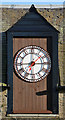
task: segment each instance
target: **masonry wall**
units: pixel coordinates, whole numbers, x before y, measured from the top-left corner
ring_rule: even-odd
[[[65,59],[64,61],[65,57],[65,44],[64,31],[63,31],[65,28],[64,22],[65,12],[64,13],[65,9],[60,8],[52,9],[47,9],[39,8],[37,9],[40,14],[45,17],[45,19],[49,22],[58,30],[59,30],[60,34],[59,32],[58,48],[58,52],[59,58],[58,56],[59,67],[59,71],[60,85],[64,86],[65,84]],[[15,9],[11,8],[3,8],[2,11],[2,21],[0,23],[0,27],[2,24],[2,29],[1,27],[0,32],[4,32],[6,31],[12,26],[24,15],[25,15],[26,12],[28,12],[28,9],[19,8],[17,9],[13,8]],[[64,92],[60,92],[62,93],[59,93],[59,102],[58,100],[59,106],[59,117],[65,119],[65,111],[64,113],[65,109],[65,94]],[[4,91],[0,92],[1,95],[2,93],[2,103],[0,105],[0,111],[2,114],[3,119],[6,115],[7,107],[7,90],[2,90]],[[3,79],[3,83],[4,82],[6,78],[6,74]],[[5,73],[4,71],[3,76]],[[0,13],[1,15],[1,11]],[[59,119],[58,117],[57,119]],[[56,117],[55,118],[56,120]]]

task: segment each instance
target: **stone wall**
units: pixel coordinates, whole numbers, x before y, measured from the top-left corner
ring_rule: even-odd
[[[63,30],[64,28],[64,18],[63,20],[65,12],[64,11],[65,9],[60,8],[52,9],[39,8],[37,9],[40,14],[44,17],[45,17],[45,19],[49,22],[58,30],[59,30],[60,34],[59,33],[58,48],[58,52],[59,58],[58,56],[59,68],[59,73],[60,81],[60,85],[65,85],[65,79],[64,81],[65,75],[65,60],[64,62],[65,56],[65,43],[63,38],[64,34]],[[0,27],[2,24],[2,28],[0,30],[1,32],[5,32],[6,31],[12,26],[24,15],[25,15],[26,12],[28,12],[28,9],[24,9],[20,8],[16,9],[10,8],[3,8],[2,11],[2,21],[0,23]],[[64,113],[65,109],[65,93],[61,92],[60,94],[59,92],[59,102],[58,100],[59,104],[59,117],[65,119],[65,111]],[[7,109],[7,90],[4,90],[2,93],[2,104],[0,106],[0,112],[2,112],[2,117],[5,117]],[[54,120],[54,119],[56,120],[56,118],[52,119]],[[7,120],[9,119],[7,118],[6,118]],[[58,120],[60,119],[58,118],[57,118]],[[1,15],[1,11],[0,13]],[[49,120],[51,120],[50,118]]]

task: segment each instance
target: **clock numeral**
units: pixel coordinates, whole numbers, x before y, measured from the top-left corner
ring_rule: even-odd
[[[40,73],[42,72],[47,73],[48,71],[48,69],[47,69],[43,67],[43,68]]]
[[[25,77],[27,77],[29,75],[26,71],[25,73]]]
[[[38,55],[40,51],[39,50],[34,48],[34,53]]]
[[[31,53],[31,49],[28,49],[26,50],[28,54]]]
[[[27,50],[24,51],[26,55],[28,54]]]
[[[45,65],[49,64],[49,62],[45,62],[43,61],[44,66]]]
[[[26,72],[24,70],[21,74],[23,76],[24,76],[25,79],[26,77]]]
[[[22,57],[19,56],[19,57],[16,62],[17,63],[21,63],[22,61]]]
[[[40,71],[41,78],[43,78],[44,74],[45,76],[45,71],[41,70],[43,71]]]
[[[39,76],[39,80],[43,79],[43,76],[39,73],[38,72]],[[42,72],[43,74],[44,76],[44,72]]]
[[[32,79],[35,79],[35,75],[32,75]]]
[[[20,56],[18,57],[22,59],[21,60],[25,57]]]
[[[35,77],[36,80],[39,79],[39,74],[37,73],[36,72]]]
[[[22,72],[24,72],[24,70],[25,69],[21,68],[17,71]]]
[[[21,58],[23,59],[25,55],[25,52],[22,52],[20,55]]]
[[[49,67],[49,66],[47,65],[48,64],[44,65],[44,67],[47,71]]]
[[[21,63],[17,63],[17,66],[21,66],[22,65],[22,61]]]
[[[41,77],[40,73],[38,73],[39,77]]]
[[[37,54],[40,55],[40,51],[38,50]]]
[[[34,53],[34,49],[32,47],[31,52],[32,53]]]
[[[46,71],[46,68],[43,67],[42,70],[45,71]]]
[[[42,60],[43,59],[47,56],[42,55],[44,56],[41,56]]]

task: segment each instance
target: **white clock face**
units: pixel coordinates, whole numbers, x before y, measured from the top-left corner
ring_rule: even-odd
[[[20,78],[26,81],[31,82],[35,82],[39,81],[43,79],[47,76],[50,71],[51,67],[51,62],[50,57],[48,53],[49,52],[47,52],[41,48],[37,46],[28,46],[24,48],[19,51],[16,55],[14,61],[14,67],[15,71]]]

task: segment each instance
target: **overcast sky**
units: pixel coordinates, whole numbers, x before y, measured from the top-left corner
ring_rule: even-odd
[[[29,4],[33,3],[34,5],[34,3],[39,4],[63,4],[64,2],[64,0],[0,0],[0,3],[5,4]]]

